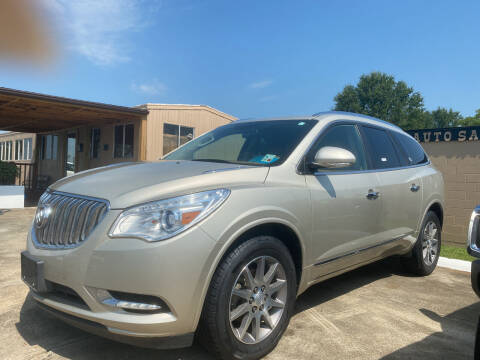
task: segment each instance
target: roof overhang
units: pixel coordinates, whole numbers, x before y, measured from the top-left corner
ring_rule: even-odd
[[[92,126],[121,121],[130,121],[144,118],[148,113],[147,109],[119,106],[73,99],[17,90],[0,87],[0,130],[35,133],[50,132],[82,126]]]

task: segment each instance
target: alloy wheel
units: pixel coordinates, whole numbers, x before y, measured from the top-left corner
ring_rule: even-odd
[[[429,221],[425,226],[423,232],[422,250],[424,263],[429,266],[433,264],[438,254],[438,239],[439,233],[438,228],[435,222]]]
[[[287,298],[287,281],[284,268],[278,260],[269,256],[260,256],[249,262],[240,272],[233,286],[231,293],[229,307],[230,315],[229,313],[231,329],[238,340],[246,344],[256,344],[268,337],[279,323],[285,309]]]

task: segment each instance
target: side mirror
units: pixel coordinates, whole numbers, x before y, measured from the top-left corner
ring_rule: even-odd
[[[311,164],[312,167],[335,168],[341,168],[348,167],[356,163],[356,159],[354,154],[347,150],[342,148],[336,147],[325,146],[320,149],[316,154],[312,163]]]

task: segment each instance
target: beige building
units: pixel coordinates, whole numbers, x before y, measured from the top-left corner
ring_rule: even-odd
[[[33,156],[33,150],[36,144],[36,138],[35,134],[30,133],[9,132],[0,134],[0,161],[13,161],[21,163],[31,163]]]
[[[0,130],[15,131],[0,135],[0,157],[4,156],[5,161],[26,162],[33,163],[34,181],[33,189],[41,191],[44,186],[73,173],[109,164],[128,161],[156,160],[186,142],[217,127],[235,121],[235,117],[205,105],[191,105],[147,104],[134,107],[125,107],[58,97],[3,88],[0,88]]]
[[[16,181],[17,185],[24,185],[29,188],[33,187],[34,169],[34,151],[36,144],[36,134],[15,132],[0,133],[0,161],[14,161],[17,165],[19,171]]]
[[[456,128],[417,130],[409,131],[423,146],[434,166],[442,172],[445,183],[445,199],[443,238],[445,242],[462,246],[466,246],[466,239],[470,216],[474,207],[480,204],[480,127],[460,127]]]

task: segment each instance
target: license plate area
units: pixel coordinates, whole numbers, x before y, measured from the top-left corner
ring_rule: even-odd
[[[28,252],[25,251],[21,253],[21,275],[22,279],[30,288],[36,292],[46,292],[48,291],[46,283],[44,276],[44,261],[38,260],[31,256]]]

